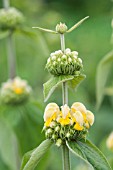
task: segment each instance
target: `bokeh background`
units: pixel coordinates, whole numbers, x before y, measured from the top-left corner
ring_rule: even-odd
[[[34,148],[44,139],[44,135],[41,131],[43,127],[43,112],[46,104],[53,101],[62,106],[62,102],[61,87],[57,88],[47,103],[43,103],[43,84],[50,78],[50,74],[45,69],[45,65],[50,53],[56,50],[60,49],[60,39],[58,35],[40,32],[37,30],[32,29],[32,26],[38,26],[54,30],[57,23],[61,22],[65,22],[69,28],[86,16],[90,16],[90,18],[74,31],[65,36],[66,42],[66,46],[73,50],[77,50],[84,63],[84,73],[87,77],[78,88],[76,92],[69,90],[69,103],[70,105],[75,101],[83,102],[95,115],[95,123],[91,129],[88,137],[102,150],[107,157],[112,154],[113,158],[113,153],[107,150],[105,143],[106,138],[113,129],[113,107],[112,96],[105,96],[103,101],[98,111],[96,108],[96,84],[97,68],[100,61],[108,52],[112,50],[111,37],[112,32],[111,23],[113,16],[113,1],[109,0],[64,0],[26,0],[22,1],[16,0],[11,0],[11,5],[19,9],[24,14],[26,19],[25,23],[26,27],[33,32],[35,32],[37,37],[35,39],[27,35],[19,34],[15,34],[15,39],[17,75],[27,80],[33,89],[33,93],[32,102],[21,106],[0,106],[0,117],[4,117],[6,124],[0,126],[0,149],[0,170],[15,170],[19,168],[22,157],[24,153]],[[60,170],[62,165],[61,162],[61,157],[60,150],[55,147],[52,147],[45,156],[36,169],[41,170]],[[8,79],[7,54],[6,39],[2,39],[0,42],[0,85]],[[89,169],[83,163],[78,160],[75,162],[72,155],[72,170]],[[113,73],[111,70],[111,76],[108,81],[108,85],[113,82],[109,80],[113,80]],[[2,0],[0,0],[0,9],[3,5]],[[104,72],[102,76],[104,77]],[[74,161],[76,165],[74,165]]]

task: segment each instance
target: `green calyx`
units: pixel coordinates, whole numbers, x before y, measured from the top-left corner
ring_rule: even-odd
[[[46,138],[49,139],[55,143],[58,147],[65,143],[67,141],[76,141],[86,137],[87,132],[88,134],[88,130],[87,128],[83,128],[85,129],[81,131],[77,130],[74,129],[74,124],[69,126],[70,125],[66,125],[62,126],[60,123],[56,122],[51,122],[56,124],[50,127],[44,127],[43,130],[45,133]]]
[[[19,26],[23,23],[24,19],[24,17],[22,13],[20,11],[13,7],[10,7],[7,9],[4,8],[0,9],[0,28],[1,30],[14,29],[18,26]]]
[[[67,48],[64,53],[60,50],[56,51],[52,53],[51,54],[47,61],[46,67],[48,71],[49,72],[53,75],[59,76],[60,75],[77,75],[81,72],[80,71],[83,67],[82,61],[81,58],[78,58],[78,52],[76,51],[72,51],[68,48]]]

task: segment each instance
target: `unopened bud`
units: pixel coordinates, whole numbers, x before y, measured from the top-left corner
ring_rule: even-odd
[[[59,148],[61,146],[62,142],[61,138],[60,140],[59,138],[56,142],[56,144]]]
[[[67,26],[63,23],[60,22],[60,24],[57,24],[56,27],[56,31],[61,34],[65,33],[67,30]]]

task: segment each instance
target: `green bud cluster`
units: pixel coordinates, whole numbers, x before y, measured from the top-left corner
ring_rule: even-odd
[[[20,11],[13,7],[11,7],[7,9],[4,8],[0,9],[0,28],[1,30],[14,29],[18,26],[23,23],[24,19],[24,17],[22,13]]]
[[[87,134],[88,130],[87,128],[84,128],[84,130],[80,131],[74,129],[74,125],[71,126],[67,125],[62,126],[61,124],[55,121],[53,121],[52,123],[51,121],[51,126],[47,127],[44,126],[43,130],[45,133],[46,138],[52,140],[58,147],[65,143],[66,141],[70,141],[75,140],[75,141],[82,138],[85,138],[86,134]]]
[[[60,50],[56,51],[52,53],[51,54],[47,61],[46,67],[48,71],[49,72],[53,75],[58,75],[56,76],[63,75],[77,75],[81,72],[80,71],[83,67],[82,61],[81,58],[78,58],[78,52],[76,51],[72,51],[68,48],[67,48],[64,53]]]
[[[61,21],[59,25],[58,23],[56,26],[56,31],[61,34],[64,34],[67,30],[67,25],[66,27],[65,23],[61,23]]]

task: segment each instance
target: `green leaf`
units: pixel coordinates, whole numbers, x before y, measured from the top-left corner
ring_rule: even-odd
[[[113,65],[113,51],[112,51],[109,53],[103,58],[102,59],[99,64],[97,69],[96,82],[96,94],[97,104],[97,108],[99,108],[102,102],[104,96],[104,92],[108,76],[110,72],[110,70]]]
[[[17,170],[19,169],[20,161],[18,149],[18,142],[14,132],[9,124],[5,119],[1,117],[0,120],[0,154],[2,158],[2,159],[9,169],[13,170]]]
[[[75,141],[67,142],[67,145],[70,151],[74,154],[79,157],[87,163],[91,165],[94,169],[95,170],[111,170],[111,168],[108,162],[102,152],[93,144],[90,141],[86,140],[83,140],[79,141]]]
[[[11,31],[7,30],[5,31],[0,31],[0,39],[3,39],[9,36],[10,32]]]
[[[71,75],[63,75],[61,76],[54,76],[42,86],[44,86],[44,101],[46,102],[53,92],[58,86],[59,85],[63,82],[71,80],[75,77]]]
[[[52,144],[53,143],[49,140],[46,140],[44,141],[35,149],[34,150],[29,152],[25,154],[22,161],[21,170],[34,170],[37,165],[41,159],[47,151]]]
[[[51,30],[39,27],[31,27],[33,28],[37,28],[42,31],[51,33],[56,34],[58,34],[58,32]]]
[[[90,17],[88,16],[84,18],[77,23],[73,26],[67,31],[66,32],[68,33],[72,31],[78,27],[80,25],[88,18]]]
[[[68,86],[73,89],[75,89],[86,77],[86,75],[80,74],[82,75],[74,76],[74,78],[68,82]]]

